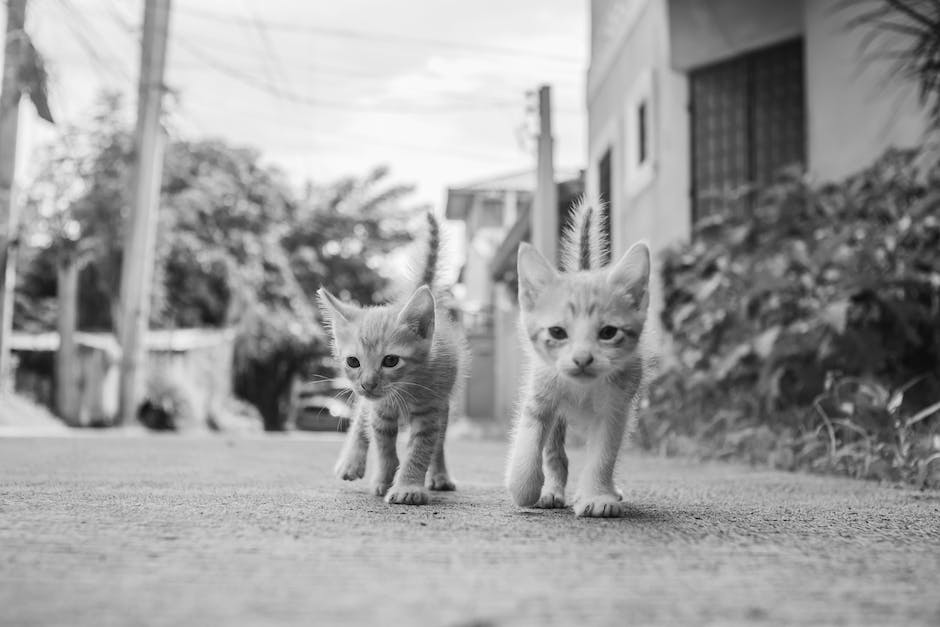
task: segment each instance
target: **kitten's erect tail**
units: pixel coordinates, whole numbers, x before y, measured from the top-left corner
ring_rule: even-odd
[[[603,202],[598,201],[590,201],[583,195],[569,213],[569,221],[564,230],[561,246],[562,269],[567,272],[602,268],[608,245],[604,230]]]
[[[431,288],[432,292],[438,291],[437,278],[440,255],[441,239],[440,225],[436,217],[432,212],[427,212],[427,218],[429,229],[427,247],[424,269],[420,276],[418,286],[427,285]]]

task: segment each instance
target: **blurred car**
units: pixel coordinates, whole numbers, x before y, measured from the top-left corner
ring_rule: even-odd
[[[352,416],[352,407],[345,399],[349,398],[348,391],[342,387],[338,387],[331,380],[321,382],[300,382],[295,389],[292,403],[293,425],[295,429],[307,431],[325,431],[342,432],[347,429]]]

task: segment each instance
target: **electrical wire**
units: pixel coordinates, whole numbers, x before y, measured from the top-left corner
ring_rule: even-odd
[[[331,37],[351,39],[373,43],[389,43],[406,45],[433,46],[440,48],[458,49],[493,54],[513,56],[527,56],[533,58],[539,58],[556,62],[583,65],[583,59],[539,51],[436,39],[350,29],[304,25],[291,22],[267,21],[262,23],[268,28],[284,32],[307,33]],[[243,25],[252,21],[236,16],[184,6],[179,6],[176,10],[183,14],[198,18],[217,22]]]
[[[499,99],[480,100],[469,103],[463,100],[460,104],[431,106],[385,104],[381,105],[366,105],[343,101],[312,98],[297,94],[285,94],[278,96],[282,100],[313,108],[328,109],[353,113],[367,111],[372,113],[413,115],[418,114],[459,114],[477,112],[487,112],[497,109],[518,109],[523,100]],[[275,95],[276,86],[264,78],[256,76],[230,65],[202,49],[198,46],[186,40],[178,40],[174,43],[205,64],[218,72],[266,94]]]
[[[69,14],[65,21],[76,37],[79,44],[98,67],[111,73],[122,81],[134,85],[135,81],[132,75],[123,64],[121,55],[115,54],[113,50],[106,45],[107,41],[72,3],[71,0],[61,0],[56,4]],[[104,56],[106,54],[109,59]]]
[[[479,112],[496,109],[517,110],[520,104],[518,99],[509,98],[503,99],[493,98],[469,102],[462,98],[458,104],[430,106],[374,105],[358,105],[345,101],[334,101],[304,96],[291,88],[287,91],[281,86],[285,83],[290,84],[284,65],[277,54],[264,22],[255,18],[250,23],[242,19],[237,22],[247,29],[255,28],[266,50],[264,55],[255,50],[241,49],[254,60],[260,57],[265,61],[265,77],[258,77],[234,64],[211,54],[204,48],[182,38],[172,38],[171,43],[178,43],[203,66],[257,90],[285,101],[313,108],[339,110],[379,112],[393,114],[456,114],[470,112]],[[318,65],[306,65],[300,67],[309,71],[331,74],[338,79],[346,79],[351,75],[366,78],[387,78],[387,74]],[[135,34],[135,41],[139,41],[139,29],[133,26],[117,12],[116,0],[111,0],[110,16],[123,31]],[[556,107],[555,112],[562,114],[582,114],[581,108]],[[269,57],[273,57],[273,67],[280,71],[281,80],[275,79]],[[178,58],[171,55],[171,64],[178,66]],[[227,51],[231,49],[231,44],[219,43],[216,47],[226,46]],[[206,38],[202,37],[199,44],[206,43]]]
[[[277,89],[276,95],[281,97],[285,94],[294,94],[290,87],[290,80],[287,76],[284,66],[268,33],[268,27],[259,18],[250,4],[250,0],[244,0],[246,10],[250,13],[251,23],[265,50],[266,54],[261,57],[267,72],[269,81],[275,85]],[[286,89],[281,85],[288,85]]]

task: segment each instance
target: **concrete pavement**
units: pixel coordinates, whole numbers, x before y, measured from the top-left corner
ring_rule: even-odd
[[[577,520],[570,511],[525,511],[513,507],[500,486],[505,443],[451,442],[448,453],[459,491],[435,495],[429,507],[390,506],[367,494],[366,484],[335,481],[329,471],[339,447],[338,437],[233,439],[153,437],[0,438],[0,625],[550,625],[744,624],[940,625],[940,494],[879,487],[871,483],[627,455],[618,470],[631,514],[620,520]],[[577,472],[581,454],[575,450],[571,463]]]

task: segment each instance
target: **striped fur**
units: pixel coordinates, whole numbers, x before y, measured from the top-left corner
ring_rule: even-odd
[[[425,258],[424,268],[417,286],[426,285],[430,287],[432,291],[436,293],[438,287],[437,282],[438,278],[441,241],[441,237],[440,226],[436,217],[432,212],[427,212],[428,232],[427,250]]]
[[[608,249],[604,227],[604,204],[599,201],[589,201],[586,196],[582,196],[569,213],[569,220],[563,232],[560,251],[562,262],[562,269],[566,272],[601,269]]]
[[[650,253],[645,243],[637,243],[612,267],[603,268],[606,246],[599,207],[582,199],[573,209],[562,246],[563,272],[558,272],[533,246],[523,243],[518,254],[520,329],[524,334],[528,365],[506,473],[506,485],[514,501],[521,506],[545,508],[564,507],[569,463],[564,449],[566,428],[571,426],[587,437],[586,467],[580,475],[573,505],[577,516],[606,517],[623,515],[622,497],[612,478],[622,440],[633,426],[637,402],[650,367],[646,340],[650,269]]]
[[[444,445],[452,398],[466,373],[469,357],[466,340],[443,306],[443,290],[439,283],[442,238],[440,226],[434,216],[428,214],[428,245],[420,272],[414,273],[420,283],[411,293],[386,305],[362,308],[342,302],[323,288],[319,292],[321,306],[331,325],[334,356],[357,398],[354,417],[334,472],[340,479],[353,480],[364,477],[371,442],[373,453],[372,491],[392,503],[419,505],[429,502],[428,490],[454,490],[454,485],[445,464]],[[399,463],[395,444],[400,423],[407,423],[410,431],[406,455]]]

